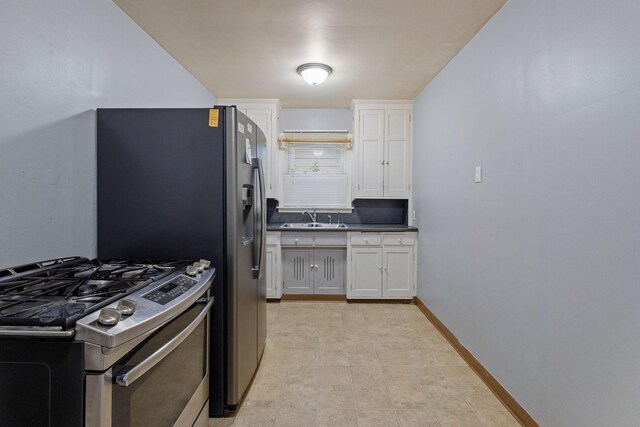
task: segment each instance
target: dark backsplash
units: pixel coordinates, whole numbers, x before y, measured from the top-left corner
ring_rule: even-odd
[[[408,201],[405,199],[356,199],[353,203],[354,209],[352,213],[340,213],[340,222],[348,224],[402,224],[406,225],[408,220]],[[306,222],[310,221],[308,214],[303,217],[301,213],[292,213],[278,212],[277,209],[278,202],[273,199],[267,199],[267,222],[272,223],[299,222]],[[318,222],[328,222],[328,214],[332,217],[334,223],[336,220],[336,214],[318,213],[317,218]]]

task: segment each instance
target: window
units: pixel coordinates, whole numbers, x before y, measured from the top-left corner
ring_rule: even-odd
[[[288,144],[287,151],[287,157],[288,161],[287,174],[303,174],[307,173],[312,174],[346,174],[346,169],[345,165],[346,161],[345,150],[344,146],[338,144],[324,143],[297,143],[295,144]]]
[[[313,143],[297,142],[286,144],[286,171],[284,175],[284,185],[281,206],[285,208],[297,207],[302,208],[349,208],[348,191],[347,158],[346,144],[336,143]]]

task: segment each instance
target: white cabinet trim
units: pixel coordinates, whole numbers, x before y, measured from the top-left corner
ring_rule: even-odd
[[[273,262],[272,265],[267,264],[267,267],[273,271],[275,270],[275,274],[267,275],[267,298],[273,298],[280,299],[282,295],[282,272],[281,249],[281,245],[280,232],[267,232],[266,237],[266,251],[272,253],[273,253],[273,259],[267,257],[266,263]]]

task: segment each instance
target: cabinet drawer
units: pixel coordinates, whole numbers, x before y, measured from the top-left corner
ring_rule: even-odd
[[[366,234],[356,235],[351,236],[351,246],[380,246],[382,241],[380,235]]]
[[[318,232],[315,236],[315,246],[343,247],[347,247],[347,237],[346,233],[326,232]]]
[[[385,235],[383,238],[383,244],[386,246],[400,246],[398,245],[407,246],[413,246],[415,243],[415,235],[411,234],[400,234],[396,235]]]
[[[281,234],[281,246],[302,246],[309,247],[313,246],[314,242],[313,234],[300,234],[298,233],[294,234],[286,233]]]

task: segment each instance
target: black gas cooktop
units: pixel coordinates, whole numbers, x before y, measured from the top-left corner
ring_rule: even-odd
[[[8,269],[0,270],[0,325],[72,328],[76,320],[171,273],[176,269],[185,267],[190,261],[107,260],[89,259],[78,257],[52,260]]]

